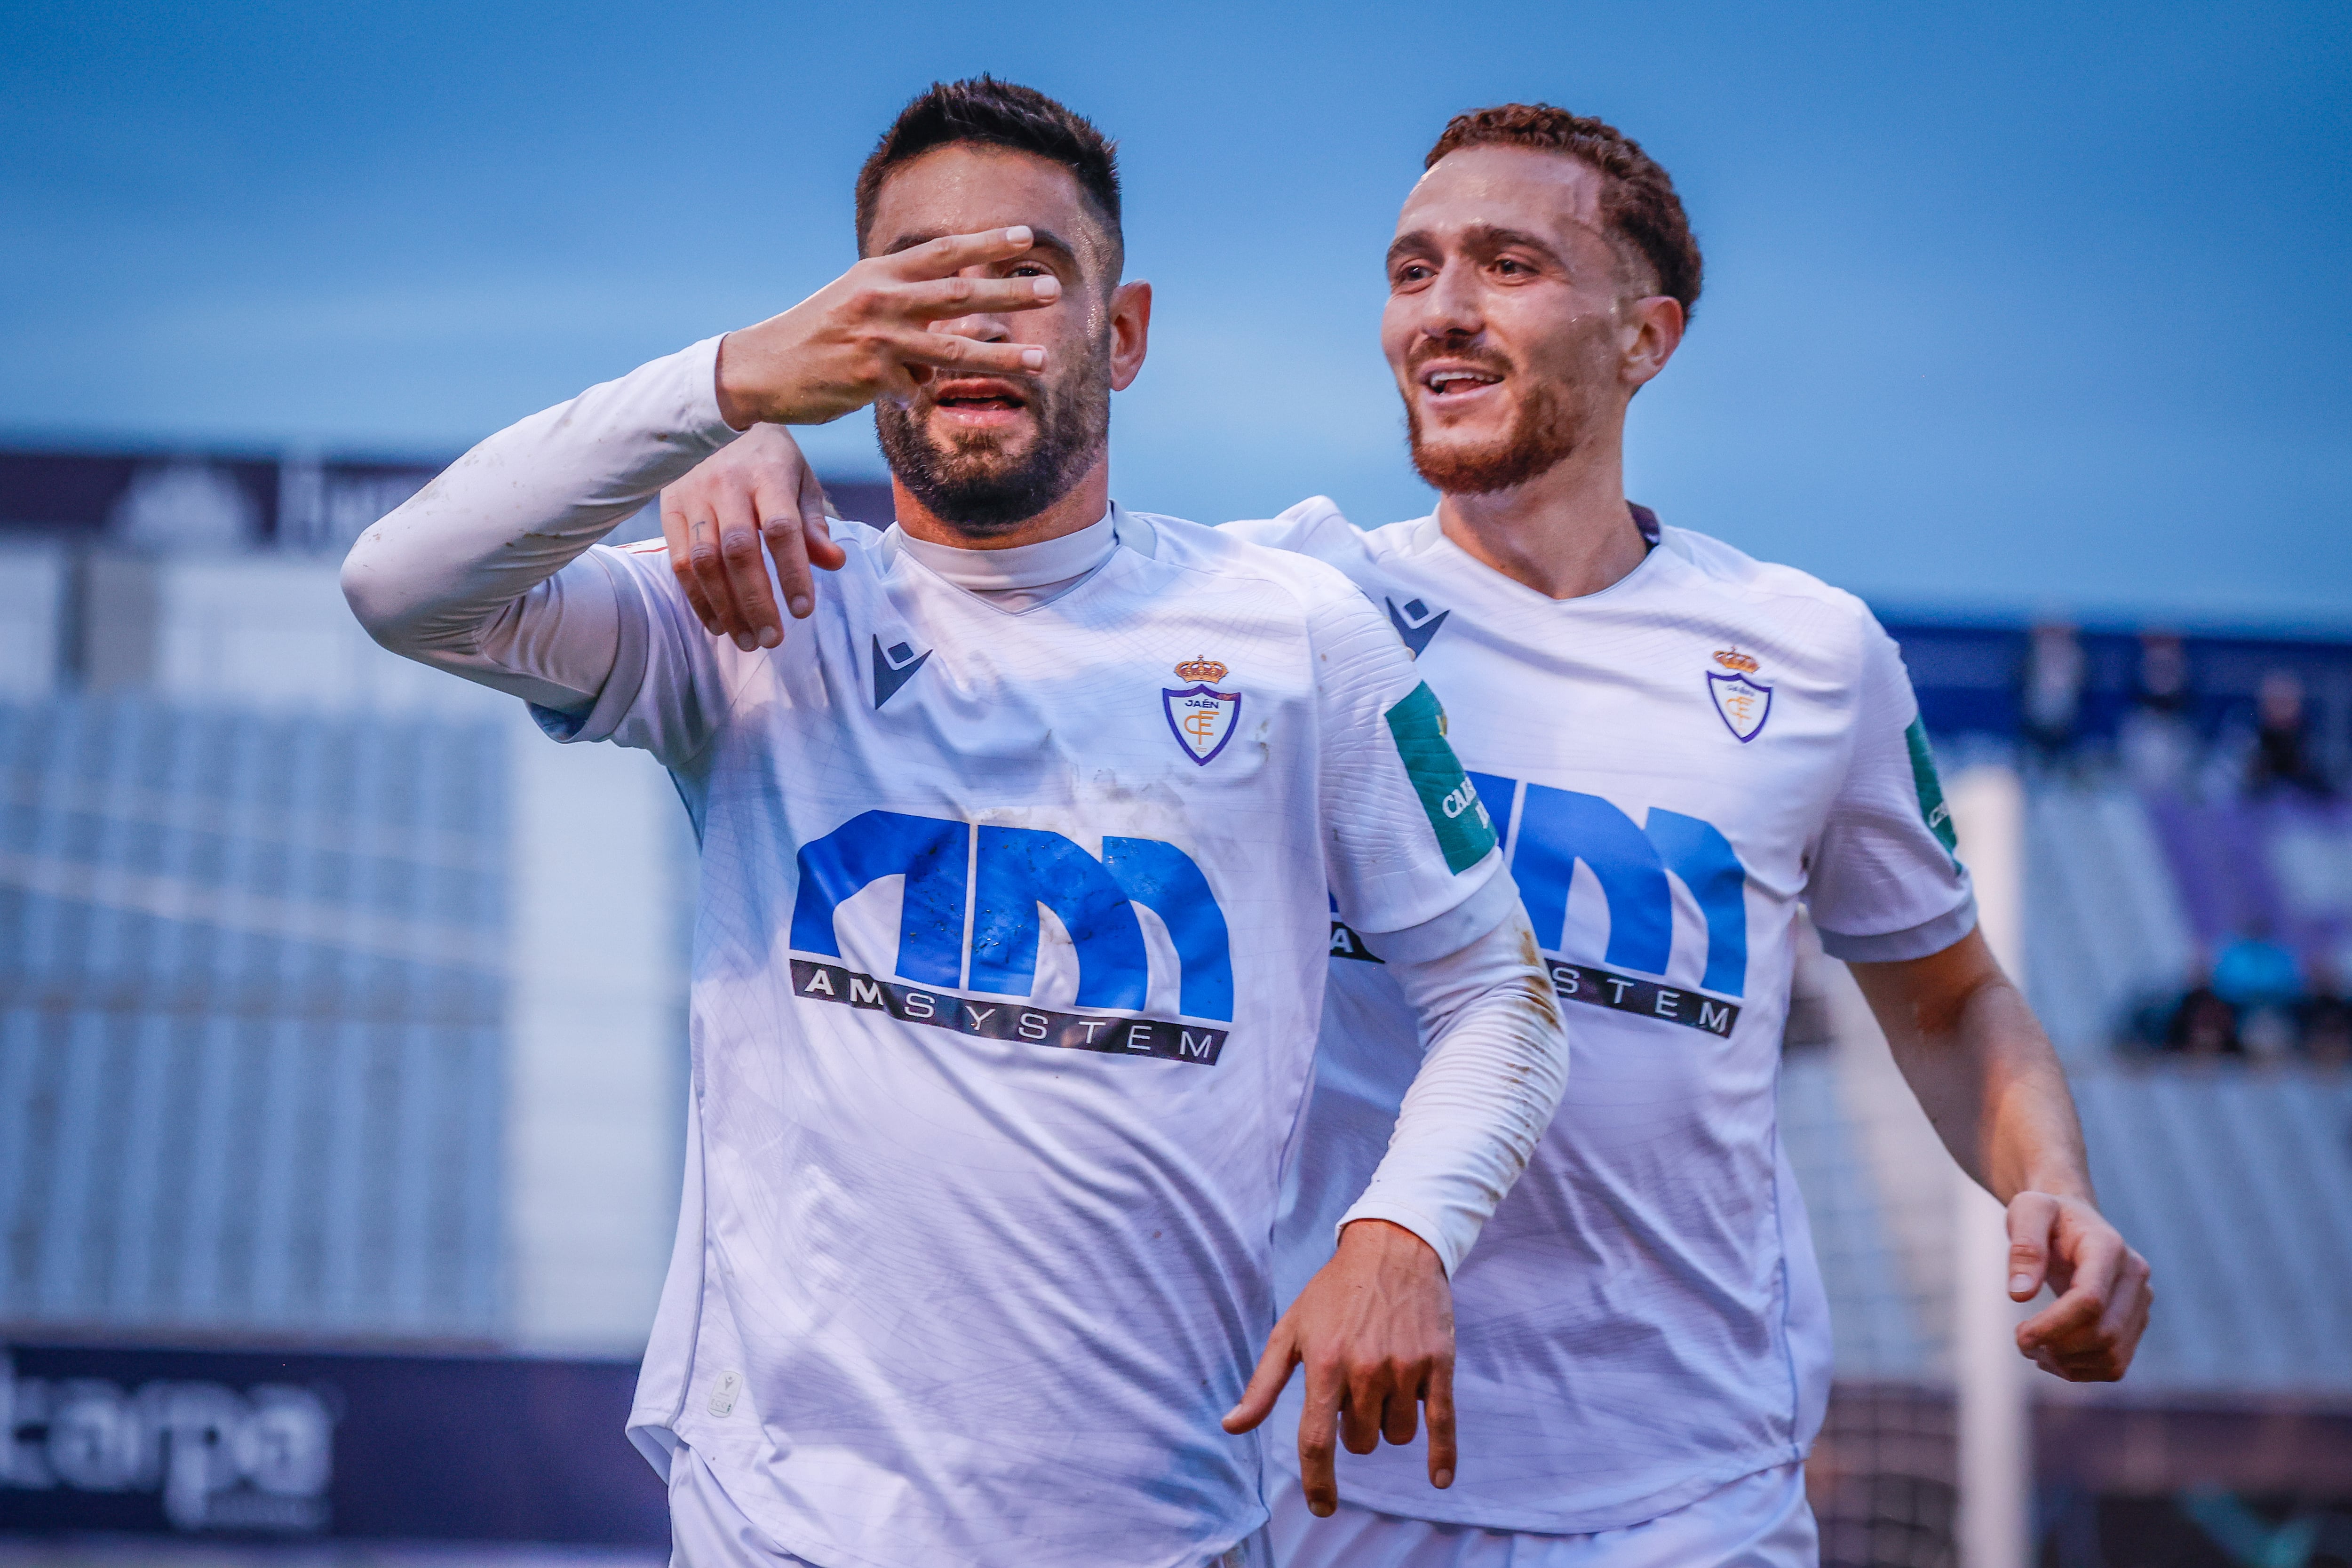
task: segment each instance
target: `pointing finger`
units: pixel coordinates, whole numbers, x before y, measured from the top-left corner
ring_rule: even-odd
[[[1298,1435],[1298,1452],[1301,1467],[1302,1489],[1311,1514],[1326,1519],[1336,1512],[1338,1500],[1334,1436],[1345,1384],[1335,1366],[1310,1364],[1307,1371],[1305,1403]]]
[[[1443,1489],[1452,1486],[1457,1463],[1455,1420],[1452,1384],[1453,1363],[1450,1356],[1440,1357],[1432,1369],[1424,1394],[1428,1431],[1428,1471],[1432,1486]]]

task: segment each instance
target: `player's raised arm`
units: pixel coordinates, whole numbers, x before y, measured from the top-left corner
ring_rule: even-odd
[[[1307,1378],[1298,1448],[1308,1506],[1320,1516],[1337,1508],[1334,1435],[1354,1453],[1411,1441],[1426,1409],[1431,1484],[1444,1489],[1454,1481],[1453,1338],[1449,1278],[1532,1155],[1566,1089],[1569,1051],[1558,1005],[1486,809],[1444,737],[1442,710],[1379,613],[1352,592],[1331,608],[1321,641],[1331,745],[1325,760],[1335,894],[1348,924],[1375,937],[1417,1020],[1426,1050],[1379,1168],[1341,1224],[1337,1253],[1285,1312],[1227,1428],[1245,1431],[1265,1419],[1294,1367]]]
[[[357,616],[391,649],[564,712],[591,709],[612,673],[630,599],[615,595],[606,573],[576,561],[617,523],[757,420],[822,423],[883,396],[902,395],[940,366],[1034,372],[1046,351],[930,331],[931,322],[967,313],[1035,309],[1059,297],[1057,278],[966,276],[1030,249],[1030,231],[1015,227],[940,238],[861,262],[803,302],[769,321],[671,355],[524,420],[479,444],[410,501],[364,532],[345,563],[342,585]]]

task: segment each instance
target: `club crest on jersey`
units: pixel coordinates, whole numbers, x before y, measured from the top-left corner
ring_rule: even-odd
[[[1772,688],[1753,679],[1760,668],[1756,658],[1735,649],[1719,649],[1711,656],[1723,670],[1706,672],[1707,689],[1720,718],[1734,735],[1743,744],[1754,739],[1768,720],[1772,701]]]
[[[1202,657],[1181,662],[1173,668],[1178,679],[1193,683],[1185,689],[1162,689],[1163,708],[1171,731],[1185,752],[1197,764],[1205,765],[1223,751],[1235,730],[1242,694],[1213,689],[1229,674],[1225,664]]]

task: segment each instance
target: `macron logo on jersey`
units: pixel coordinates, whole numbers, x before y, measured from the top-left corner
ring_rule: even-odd
[[[871,637],[874,688],[874,707],[877,710],[920,670],[934,650],[916,651],[910,643],[901,640],[885,650],[877,635]]]
[[[1383,602],[1392,626],[1415,658],[1419,657],[1450,616],[1450,610],[1434,610],[1422,598],[1410,599],[1401,609],[1394,601],[1384,597]]]
[[[1642,826],[1601,796],[1474,772],[1475,788],[1510,820],[1513,799],[1523,789],[1507,847],[1509,864],[1540,945],[1549,952],[1564,952],[1568,906],[1576,865],[1584,865],[1606,901],[1609,933],[1601,968],[1562,960],[1549,961],[1556,990],[1562,997],[1633,1013],[1727,1037],[1741,1009],[1730,1000],[1743,995],[1747,966],[1746,870],[1723,834],[1704,820],[1653,806]],[[1661,978],[1668,968],[1674,947],[1674,895],[1668,876],[1680,882],[1698,908],[1706,933],[1706,961],[1699,991],[1665,986]]]
[[[1210,1065],[1217,1061],[1228,1031],[1132,1014],[1145,1005],[1152,973],[1138,905],[1157,916],[1178,956],[1180,1008],[1187,1018],[1232,1021],[1234,997],[1228,929],[1213,892],[1196,863],[1174,846],[1154,839],[1106,837],[1100,859],[1062,834],[875,810],[864,813],[802,848],[790,941],[795,952],[841,958],[834,915],[843,902],[885,877],[903,878],[895,981],[797,956],[792,963],[795,993],[804,998],[885,1011],[898,1020],[996,1039]],[[1034,991],[1042,908],[1051,911],[1071,941],[1079,971],[1076,1005],[1129,1015],[1110,1017],[982,1002],[963,993],[1025,998]]]

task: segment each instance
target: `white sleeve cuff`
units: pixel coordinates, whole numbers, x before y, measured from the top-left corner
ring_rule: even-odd
[[[1382,962],[1420,963],[1460,952],[1491,931],[1520,906],[1520,895],[1498,849],[1488,852],[1494,863],[1482,884],[1452,909],[1420,924],[1387,932],[1353,928]],[[1465,875],[1476,874],[1475,865]]]
[[[1942,952],[1969,934],[1978,924],[1977,906],[1971,890],[1951,910],[1925,922],[1894,932],[1866,935],[1844,934],[1819,927],[1823,951],[1830,956],[1844,962],[1882,963],[1908,961]]]

